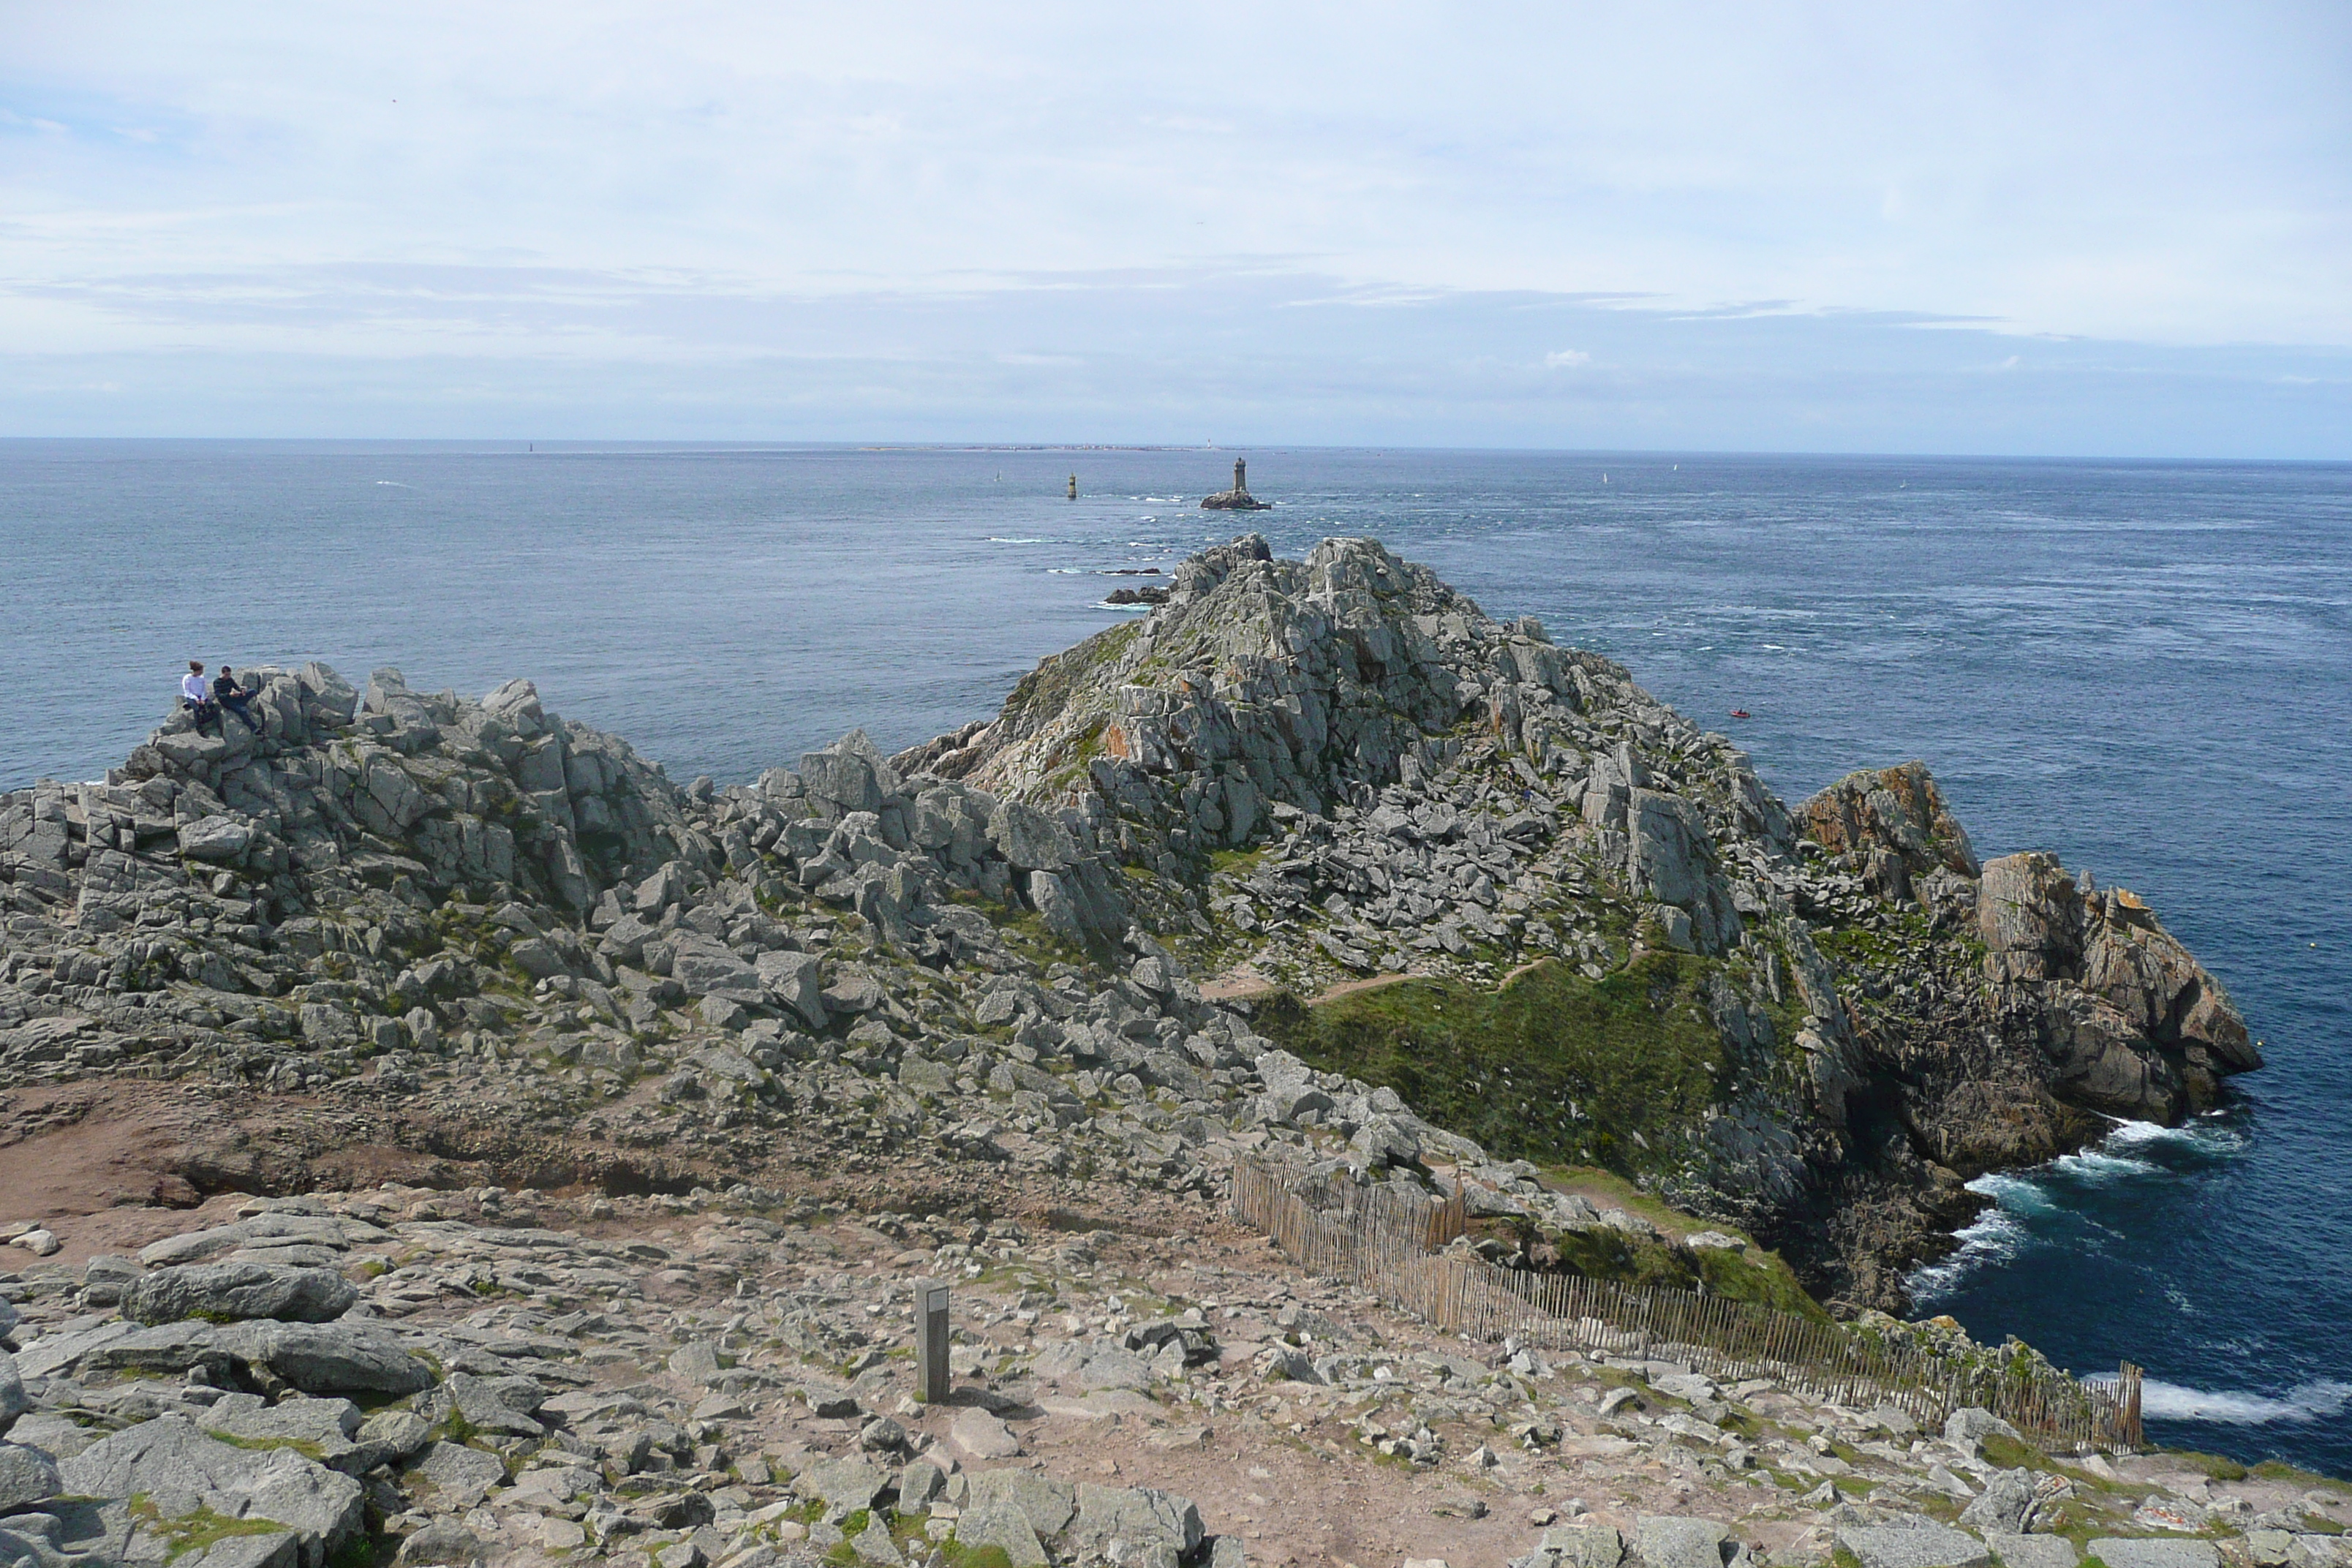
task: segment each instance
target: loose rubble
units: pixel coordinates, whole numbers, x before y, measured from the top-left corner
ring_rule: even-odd
[[[2169,1455],[2045,1457],[1983,1412],[1962,1411],[1939,1436],[1890,1410],[1855,1411],[1788,1393],[1767,1380],[1720,1386],[1684,1365],[1470,1344],[1387,1314],[1360,1292],[1302,1275],[1198,1205],[1166,1196],[1090,1230],[889,1216],[780,1218],[753,1195],[561,1199],[404,1187],[148,1211],[158,1259],[204,1251],[252,1218],[291,1212],[341,1227],[334,1272],[355,1285],[344,1315],[323,1325],[274,1320],[144,1327],[99,1305],[124,1259],[37,1264],[0,1279],[20,1318],[0,1362],[0,1561],[324,1563],[362,1547],[404,1563],[887,1565],[1001,1547],[1013,1563],[1150,1563],[1177,1568],[1442,1559],[1521,1568],[1726,1568],[1852,1555],[1864,1568],[2073,1568],[2087,1551],[2113,1568],[2334,1568],[2352,1491]],[[921,1279],[951,1281],[954,1380],[949,1402],[927,1406],[905,1352]],[[251,1334],[260,1321],[316,1340],[299,1383]],[[375,1370],[398,1357],[415,1384],[394,1397]],[[327,1353],[332,1336],[376,1348],[345,1362]],[[138,1283],[208,1267],[158,1261]]]

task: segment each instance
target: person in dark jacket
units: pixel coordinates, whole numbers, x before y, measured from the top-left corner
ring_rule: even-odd
[[[242,688],[236,682],[229,667],[223,665],[211,688],[213,699],[224,711],[233,713],[253,732],[258,733],[258,721],[250,714],[248,705],[257,691]]]

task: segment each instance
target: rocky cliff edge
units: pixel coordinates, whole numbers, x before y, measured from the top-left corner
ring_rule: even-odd
[[[887,759],[859,733],[744,785],[677,784],[621,741],[549,713],[526,681],[468,701],[379,670],[362,692],[322,666],[262,672],[257,731],[198,736],[175,717],[100,784],[43,784],[0,798],[0,1074],[14,1082],[133,1073],[337,1096],[373,1115],[373,1135],[564,1179],[656,1182],[701,1160],[748,1169],[795,1134],[850,1149],[1208,1193],[1231,1150],[1280,1144],[1370,1178],[1469,1183],[1490,1206],[1558,1231],[1589,1222],[1540,1197],[1537,1164],[1599,1163],[1780,1244],[1819,1293],[1853,1306],[1901,1304],[1903,1273],[1975,1209],[1967,1177],[2079,1146],[2112,1115],[2174,1121],[2213,1102],[2222,1077],[2260,1064],[2227,994],[2138,900],[2030,853],[1981,864],[1922,765],[1852,775],[1790,813],[1735,746],[1655,701],[1612,661],[1552,644],[1533,620],[1505,622],[1373,542],[1334,540],[1289,563],[1249,535],[1185,563],[1166,605],[1041,664],[993,719]]]

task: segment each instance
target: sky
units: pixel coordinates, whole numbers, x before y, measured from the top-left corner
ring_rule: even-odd
[[[1296,443],[2352,458],[2352,5],[2313,4],[1402,5],[831,5],[703,0],[318,6],[0,0],[0,435]]]

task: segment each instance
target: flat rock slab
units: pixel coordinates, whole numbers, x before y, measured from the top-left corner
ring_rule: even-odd
[[[352,1439],[362,1425],[362,1414],[346,1399],[289,1398],[272,1407],[256,1395],[231,1394],[225,1395],[195,1419],[207,1433],[247,1447],[297,1446],[329,1467],[348,1473],[362,1473],[373,1464],[361,1465],[362,1458],[378,1463],[391,1452],[389,1446],[356,1444]]]
[[[970,1505],[983,1510],[1003,1506],[1017,1510],[1040,1540],[1053,1538],[1067,1525],[1077,1507],[1077,1492],[1071,1484],[1028,1469],[1000,1469],[976,1473],[971,1479]]]
[[[1988,1568],[1990,1558],[1985,1543],[1964,1531],[1922,1519],[1916,1525],[1875,1527],[1848,1526],[1838,1530],[1835,1542],[1853,1554],[1864,1568]]]
[[[247,1324],[227,1326],[220,1331],[220,1342],[245,1361],[260,1362],[295,1388],[314,1395],[358,1394],[404,1394],[421,1392],[435,1384],[431,1369],[408,1352],[397,1337],[383,1328],[367,1324]]]
[[[1546,1530],[1540,1541],[1539,1550],[1552,1554],[1558,1568],[1619,1568],[1625,1552],[1622,1540],[1616,1527],[1603,1523],[1556,1526]]]
[[[252,1450],[216,1441],[183,1416],[163,1416],[124,1430],[90,1447],[59,1467],[65,1491],[83,1497],[124,1498],[144,1493],[168,1520],[205,1508],[224,1517],[273,1521],[299,1536],[305,1568],[315,1568],[363,1522],[362,1492],[359,1481],[329,1469],[289,1449]]]
[[[1087,1421],[1133,1416],[1150,1423],[1163,1422],[1168,1415],[1167,1408],[1133,1391],[1121,1390],[1091,1394],[1076,1399],[1046,1397],[1038,1401],[1038,1406],[1047,1416]]]
[[[2210,1541],[2103,1538],[2089,1542],[2089,1553],[2111,1568],[2221,1568],[2221,1557],[2217,1547]]]
[[[1697,1518],[1678,1516],[1643,1516],[1638,1520],[1635,1533],[1635,1552],[1650,1568],[1724,1568],[1724,1545],[1729,1531],[1721,1522]],[[1865,1560],[1864,1568],[1878,1568]]]
[[[230,1225],[169,1237],[145,1247],[138,1256],[142,1264],[152,1268],[205,1261],[256,1242],[315,1245],[340,1251],[349,1247],[345,1223],[331,1217],[274,1213]]]
[[[82,1331],[45,1335],[24,1345],[14,1356],[19,1372],[24,1377],[47,1377],[73,1367],[90,1352],[134,1332],[136,1325],[117,1321]]]
[[[1090,1350],[1077,1373],[1077,1381],[1087,1390],[1140,1390],[1148,1387],[1151,1380],[1151,1366],[1144,1358],[1123,1347],[1109,1346]]]
[[[1983,1538],[1990,1552],[2002,1568],[2077,1568],[2079,1554],[2071,1542],[2060,1536],[1988,1531]]]
[[[887,1472],[857,1458],[845,1458],[814,1463],[794,1479],[793,1486],[802,1495],[822,1500],[828,1509],[848,1513],[870,1507],[876,1498],[891,1481]]]
[[[461,1507],[469,1507],[507,1478],[507,1466],[497,1455],[461,1444],[445,1441],[434,1443],[411,1472],[429,1482],[440,1493]]]
[[[986,1411],[975,1408],[959,1412],[950,1432],[950,1442],[966,1458],[977,1460],[998,1459],[1019,1456],[1022,1445],[1003,1420]]]
[[[1068,1525],[1068,1542],[1081,1552],[1108,1558],[1114,1554],[1114,1543],[1123,1543],[1130,1551],[1137,1547],[1169,1546],[1177,1557],[1189,1557],[1200,1544],[1204,1528],[1193,1501],[1178,1494],[1150,1488],[1112,1488],[1083,1483],[1078,1486],[1076,1519]],[[1719,1558],[1710,1568],[1721,1568]]]
[[[301,1537],[291,1531],[232,1536],[215,1542],[212,1546],[169,1559],[173,1568],[298,1568],[303,1560]]]

